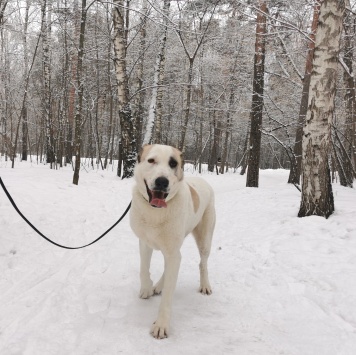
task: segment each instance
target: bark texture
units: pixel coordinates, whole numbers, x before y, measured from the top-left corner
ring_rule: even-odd
[[[259,8],[260,10],[257,15],[256,38],[255,46],[254,65],[253,91],[251,113],[250,144],[248,159],[248,167],[246,185],[248,187],[258,187],[259,179],[260,152],[261,142],[262,115],[263,111],[264,76],[265,49],[266,45],[266,18],[267,6],[265,1],[261,1]]]
[[[162,12],[163,14],[163,29],[160,37],[159,48],[156,59],[151,100],[148,114],[148,118],[143,145],[151,143],[161,144],[162,115],[162,103],[163,91],[161,86],[163,83],[165,67],[165,56],[168,24],[168,20],[170,4],[170,0],[164,0]],[[154,126],[154,133],[152,138],[152,132]]]
[[[327,218],[334,212],[334,204],[329,165],[329,157],[332,117],[334,109],[334,101],[336,86],[337,67],[343,16],[345,5],[344,1],[334,0],[324,0],[321,5],[318,28],[316,33],[313,66],[310,85],[308,109],[305,126],[303,130],[302,179],[302,199],[298,217],[317,215]]]
[[[27,155],[28,147],[27,143],[28,137],[28,131],[27,112],[27,108],[28,104],[27,99],[27,95],[25,95],[25,100],[23,104],[22,115],[22,160],[27,160]],[[27,42],[28,30],[29,10],[30,4],[28,0],[26,2],[25,14],[24,29],[23,37],[24,57],[24,84],[28,73],[29,61],[28,54],[28,44]]]
[[[138,58],[136,66],[136,75],[134,88],[135,90],[135,94],[133,102],[133,116],[135,120],[136,132],[137,132],[136,147],[137,151],[139,151],[141,147],[142,143],[142,127],[144,112],[145,90],[143,90],[144,70],[144,65],[146,48],[147,26],[147,15],[149,14],[147,0],[143,0],[141,12],[142,14],[140,18],[141,25],[139,33],[140,37],[139,46],[139,51]]]
[[[78,185],[79,179],[79,175],[81,159],[82,139],[82,118],[84,89],[83,84],[83,68],[84,48],[85,38],[86,16],[87,12],[86,5],[86,0],[82,0],[81,15],[81,20],[79,41],[78,52],[77,75],[78,100],[77,105],[75,119],[75,142],[74,146],[75,158],[75,163],[73,179],[73,184]]]
[[[353,25],[353,17],[351,13],[345,10],[344,23],[344,57],[343,59],[348,71],[345,70],[343,74],[343,78],[346,89],[345,96],[345,128],[344,137],[345,137],[343,146],[341,150],[341,155],[343,162],[343,169],[345,177],[344,181],[340,180],[341,185],[352,188],[353,186],[354,173],[353,166],[355,150],[355,133],[356,111],[355,85],[353,71],[353,42],[355,34],[355,29]],[[346,1],[347,4],[350,8],[350,2]],[[339,145],[342,145],[341,141]]]
[[[296,184],[300,184],[301,167],[302,155],[302,147],[303,127],[305,120],[308,107],[309,90],[310,84],[310,79],[312,68],[312,63],[314,54],[315,42],[315,35],[318,23],[320,10],[320,2],[316,0],[314,7],[314,11],[312,24],[311,28],[310,41],[308,45],[308,51],[306,59],[305,71],[303,81],[302,95],[299,112],[298,121],[298,126],[296,132],[295,144],[294,145],[293,154],[291,157],[291,165],[288,183]]]
[[[129,99],[129,94],[128,79],[126,69],[127,33],[125,29],[125,22],[128,18],[125,13],[125,5],[123,0],[115,0],[113,8],[114,40],[114,61],[118,90],[118,101],[121,132],[121,140],[123,168],[123,174],[122,178],[127,178],[133,176],[134,168],[136,161],[136,138],[134,122],[131,111]]]
[[[51,22],[51,3],[43,0],[42,5],[42,26],[41,30],[42,36],[43,64],[43,108],[45,124],[46,154],[46,161],[51,164],[51,169],[55,159],[53,132],[51,110],[51,74],[50,51]]]

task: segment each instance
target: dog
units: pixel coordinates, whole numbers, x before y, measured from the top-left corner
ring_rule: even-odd
[[[177,149],[166,145],[153,144],[144,146],[139,155],[134,171],[135,185],[133,189],[132,207],[130,213],[130,226],[139,239],[140,257],[140,275],[141,287],[139,296],[145,300],[153,295],[162,293],[157,319],[153,324],[151,330],[153,337],[160,339],[167,337],[169,332],[173,294],[176,286],[181,259],[180,249],[186,236],[191,232],[194,236],[200,255],[200,290],[202,294],[210,295],[212,291],[208,276],[207,262],[210,253],[215,220],[214,194],[210,185],[201,178],[196,177],[184,178],[182,153]],[[161,251],[164,257],[164,272],[159,281],[154,285],[150,277],[149,268],[153,249]]]

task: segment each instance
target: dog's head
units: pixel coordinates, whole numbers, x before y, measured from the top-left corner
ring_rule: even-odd
[[[183,168],[182,153],[177,149],[170,146],[156,144],[154,145],[145,145],[138,156],[138,162],[136,165],[134,175],[140,192],[153,207],[167,207],[166,201],[170,200],[177,192],[179,183],[183,180]]]

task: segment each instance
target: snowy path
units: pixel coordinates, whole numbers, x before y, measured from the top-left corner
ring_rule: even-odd
[[[246,354],[267,355],[271,354],[310,355],[354,355],[356,351],[356,191],[334,185],[337,212],[328,220],[317,217],[296,218],[300,200],[299,191],[286,183],[288,171],[261,171],[261,185],[259,189],[245,188],[245,178],[233,173],[224,176],[204,175],[216,190],[217,224],[210,264],[210,276],[213,288],[213,296],[203,296],[198,293],[198,253],[192,238],[187,238],[182,251],[182,264],[174,302],[170,338],[160,341],[150,338],[149,329],[157,312],[159,296],[146,300],[139,299],[138,243],[131,230],[127,218],[100,242],[81,251],[62,250],[44,241],[31,230],[13,210],[4,193],[0,190],[0,354],[48,355],[129,354]],[[121,215],[130,200],[132,181],[121,181],[111,172],[93,171],[81,174],[79,187],[71,184],[72,173],[70,168],[52,172],[48,167],[21,163],[14,169],[0,160],[0,174],[22,212],[44,233],[60,243],[73,246],[84,244],[96,238]],[[159,253],[153,253],[152,275],[155,281],[161,274],[162,259]]]

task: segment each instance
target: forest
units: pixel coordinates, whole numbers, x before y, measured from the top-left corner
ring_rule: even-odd
[[[208,164],[209,171],[224,174],[229,168],[244,174],[248,165],[247,186],[258,186],[258,169],[290,169],[288,182],[300,186],[303,126],[306,121],[312,72],[317,30],[325,27],[320,16],[321,1],[303,0],[294,1],[212,0],[165,1],[149,0],[79,1],[57,0],[0,0],[1,58],[0,63],[0,150],[2,159],[11,160],[13,168],[20,161],[34,159],[55,169],[71,163],[74,171],[73,183],[78,184],[81,164],[95,169],[108,169],[117,160],[117,176],[130,177],[142,144],[159,143],[175,146],[182,151],[186,162],[191,162],[200,172],[202,164]],[[342,185],[351,187],[356,174],[355,133],[356,120],[355,82],[353,72],[356,23],[355,1],[337,1],[343,7],[339,15],[341,32],[336,41],[330,62],[336,62],[333,71],[334,92],[330,96],[332,104],[327,125],[327,159],[333,180],[337,179]],[[333,1],[325,1],[325,6],[329,12]]]
[[[356,111],[355,82],[356,0],[0,0],[0,197],[0,355],[45,354],[68,355],[111,354],[354,355],[356,347],[356,202]],[[173,316],[169,338],[160,341],[148,335],[162,296],[156,295],[144,300],[138,297],[140,276],[139,243],[125,214],[130,208],[137,177],[131,179],[140,150],[147,144],[168,144],[182,151],[185,177],[202,176],[215,192],[216,224],[208,266],[213,295],[199,294],[199,256],[194,238],[187,237],[181,247],[182,259],[172,312]],[[166,262],[160,253],[152,253],[151,281],[159,281]]]

